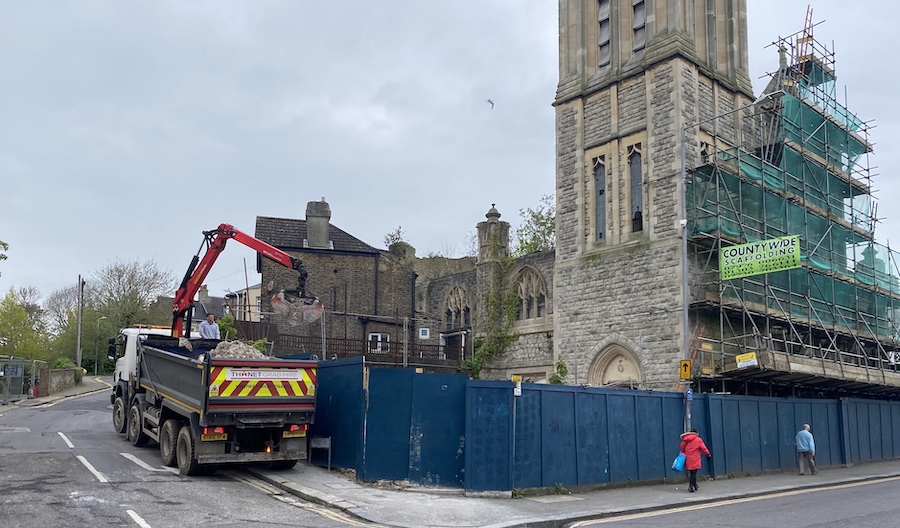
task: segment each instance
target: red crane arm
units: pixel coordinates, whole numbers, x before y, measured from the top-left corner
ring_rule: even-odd
[[[224,249],[228,240],[233,239],[253,249],[262,255],[284,266],[300,272],[298,294],[305,297],[305,283],[306,273],[301,260],[294,257],[258,239],[240,231],[228,224],[223,223],[219,225],[217,229],[203,232],[204,240],[197,254],[193,258],[179,288],[176,292],[172,310],[173,316],[172,335],[176,337],[189,337],[189,328],[187,328],[187,317],[193,306],[193,298],[199,290],[213,265]],[[205,244],[208,250],[201,260],[199,256]]]

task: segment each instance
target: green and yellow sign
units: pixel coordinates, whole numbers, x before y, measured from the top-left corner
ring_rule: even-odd
[[[757,242],[725,247],[720,250],[719,260],[721,280],[727,280],[798,268],[801,267],[801,260],[798,234]]]

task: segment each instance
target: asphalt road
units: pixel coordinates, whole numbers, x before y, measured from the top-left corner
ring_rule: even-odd
[[[283,493],[238,469],[220,470],[211,476],[183,477],[161,464],[157,445],[152,442],[146,447],[134,447],[113,431],[111,408],[107,392],[60,401],[50,406],[12,409],[0,406],[0,527],[43,528],[54,526],[80,527],[111,526],[153,528],[181,526],[213,526],[217,528],[279,526],[330,528],[365,524],[345,515]]]
[[[838,485],[832,487],[785,492],[763,497],[729,500],[662,511],[645,513],[592,521],[585,521],[571,524],[568,528],[631,528],[695,526],[725,528],[766,528],[779,527],[802,528],[880,528],[898,525],[900,517],[900,503],[895,499],[900,477],[882,480]]]

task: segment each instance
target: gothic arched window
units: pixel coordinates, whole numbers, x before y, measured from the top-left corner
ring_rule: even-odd
[[[544,281],[537,271],[532,268],[525,268],[519,275],[517,281],[517,287],[519,300],[518,305],[518,320],[526,320],[530,319],[541,318],[546,315],[546,287]]]
[[[463,288],[456,286],[450,292],[445,303],[445,327],[449,330],[468,327],[471,323],[470,308],[468,304],[466,292]]]

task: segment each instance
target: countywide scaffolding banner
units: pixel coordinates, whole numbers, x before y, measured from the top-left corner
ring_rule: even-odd
[[[721,281],[798,268],[801,267],[801,261],[799,239],[799,235],[793,235],[751,243],[725,247],[720,250],[719,260]]]

